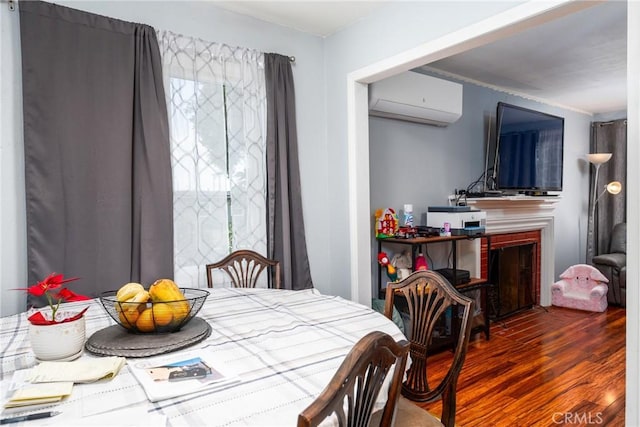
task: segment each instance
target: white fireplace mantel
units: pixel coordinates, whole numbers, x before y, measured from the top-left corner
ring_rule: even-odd
[[[467,204],[475,208],[483,210],[487,213],[486,230],[487,234],[496,234],[535,230],[540,230],[541,237],[540,294],[540,305],[545,306],[551,305],[551,287],[554,282],[555,270],[554,217],[555,206],[559,201],[559,196],[544,197],[532,196],[513,196],[509,197],[494,197],[467,199]],[[479,263],[479,250],[478,253],[478,265]]]

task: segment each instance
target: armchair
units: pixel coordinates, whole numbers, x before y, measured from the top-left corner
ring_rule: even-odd
[[[606,310],[607,306],[607,294],[608,288],[606,284],[609,281],[604,277],[600,271],[592,266],[584,264],[579,264],[570,267],[560,275],[560,280],[552,285],[552,304],[556,306],[598,312],[602,312]]]
[[[626,223],[619,223],[615,225],[611,234],[609,253],[597,255],[592,260],[592,264],[609,280],[609,285],[608,302],[611,304],[626,307]]]

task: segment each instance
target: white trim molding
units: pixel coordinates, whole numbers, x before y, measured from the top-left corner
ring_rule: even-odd
[[[351,300],[364,305],[370,305],[372,296],[371,277],[370,221],[371,215],[369,211],[370,200],[369,181],[369,148],[368,117],[368,85],[354,80],[350,79],[347,86],[348,102],[348,137],[349,141],[359,140],[359,144],[348,144],[348,161],[349,209],[351,273]]]
[[[514,197],[468,199],[467,204],[487,212],[486,227],[486,234],[497,234],[539,230],[541,239],[540,246],[540,305],[545,306],[551,305],[551,287],[555,280],[555,253],[554,230],[554,212],[555,206],[559,200],[559,197],[546,198],[542,197],[522,197],[518,196]]]

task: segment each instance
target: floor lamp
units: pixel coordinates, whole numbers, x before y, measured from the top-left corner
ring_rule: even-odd
[[[595,218],[595,211],[596,205],[599,199],[606,193],[613,194],[611,195],[616,195],[620,193],[622,189],[622,184],[618,181],[612,181],[604,186],[602,192],[598,195],[593,204],[591,215]]]
[[[613,181],[604,186],[601,192],[598,195],[598,178],[600,166],[610,160],[612,156],[612,153],[592,153],[594,154],[588,154],[588,161],[595,166],[595,171],[591,198],[590,199],[590,206],[588,222],[587,262],[590,263],[593,255],[592,251],[594,238],[595,214],[596,206],[599,199],[607,192],[614,195],[619,193],[622,189],[622,184],[618,181]]]

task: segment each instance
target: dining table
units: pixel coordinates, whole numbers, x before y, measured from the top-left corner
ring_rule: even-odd
[[[149,400],[143,388],[132,372],[134,364],[144,361],[145,357],[129,357],[117,375],[110,379],[74,385],[71,395],[58,403],[20,413],[58,411],[59,415],[34,421],[25,421],[11,425],[123,426],[296,426],[299,413],[312,403],[327,385],[354,344],[371,331],[384,331],[397,340],[406,339],[398,327],[382,314],[368,307],[338,296],[326,295],[315,289],[295,290],[251,288],[208,288],[210,293],[196,317],[211,326],[211,333],[200,342],[173,351],[179,356],[179,352],[207,351],[215,355],[216,363],[227,372],[232,372],[237,380],[213,389],[207,389],[154,402]],[[10,397],[14,373],[34,368],[38,363],[30,347],[26,313],[0,318],[0,380],[3,404]],[[89,307],[85,314],[87,338],[116,324],[96,298],[90,301],[67,303],[65,309]],[[102,357],[85,349],[79,360]],[[382,408],[387,394],[381,392],[376,407]],[[337,425],[336,417],[329,417],[322,425]],[[9,416],[4,410],[0,419]],[[162,339],[162,333],[153,338]]]

